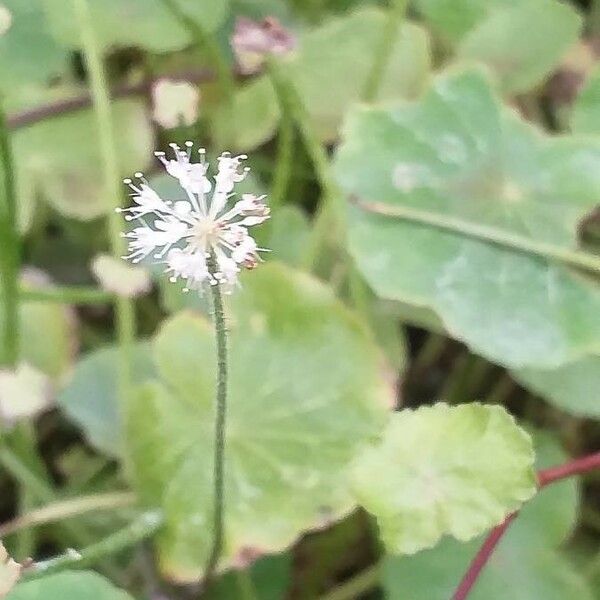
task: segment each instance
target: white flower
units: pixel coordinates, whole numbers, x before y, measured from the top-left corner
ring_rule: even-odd
[[[160,79],[152,87],[153,111],[153,120],[163,127],[170,129],[180,126],[192,126],[198,118],[198,109],[200,101],[200,94],[199,89],[186,81],[175,81],[167,79]]]
[[[0,423],[9,427],[19,420],[37,415],[50,407],[52,399],[52,386],[49,376],[40,371],[26,362],[21,362],[14,370],[0,369]]]
[[[91,266],[91,270],[103,289],[110,292],[126,297],[133,298],[150,291],[152,284],[150,275],[148,271],[141,267],[132,266],[106,254],[99,254],[93,260]]]
[[[125,258],[137,263],[150,255],[164,263],[173,283],[180,278],[186,281],[185,291],[192,289],[200,290],[205,282],[224,285],[227,292],[231,291],[237,282],[238,274],[242,267],[254,268],[259,260],[258,252],[262,250],[248,232],[248,228],[269,219],[269,210],[262,197],[244,193],[239,201],[233,202],[235,184],[243,180],[250,169],[239,170],[246,155],[234,156],[224,152],[217,160],[217,172],[212,183],[209,177],[204,148],[199,150],[200,162],[191,163],[192,142],[186,142],[186,150],[182,150],[177,144],[171,144],[174,158],[169,158],[162,152],[154,153],[164,166],[168,174],[178,180],[184,197],[176,200],[163,200],[149,185],[141,172],[134,175],[138,181],[124,180],[131,189],[134,203],[131,207],[117,210],[126,214],[126,221],[137,220],[141,224],[124,235],[128,240],[129,254]],[[208,260],[213,255],[217,267],[210,273]]]

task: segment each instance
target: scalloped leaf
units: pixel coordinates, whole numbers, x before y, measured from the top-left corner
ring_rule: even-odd
[[[577,250],[577,224],[598,202],[600,195],[600,140],[568,136],[548,138],[501,106],[483,73],[476,69],[442,74],[422,101],[390,109],[374,108],[355,110],[347,125],[345,141],[338,151],[336,171],[339,183],[348,194],[387,212],[386,217],[350,205],[348,221],[349,249],[366,279],[379,296],[435,310],[447,330],[482,355],[505,366],[550,368],[600,350],[600,290],[595,282],[556,263],[512,246],[512,237],[532,245],[550,246],[557,252]],[[488,231],[507,241],[503,244],[486,240]],[[476,237],[469,231],[474,227],[486,232]]]
[[[68,114],[41,122],[16,132],[13,138],[17,180],[18,203],[26,205],[32,203],[37,196],[41,196],[63,215],[83,220],[90,220],[107,212],[107,205],[103,193],[102,167],[95,133],[97,129],[92,110],[86,110]],[[113,111],[119,158],[118,162],[123,175],[140,168],[147,160],[153,145],[153,136],[143,103],[138,100],[122,100],[113,104]]]
[[[291,544],[303,531],[325,525],[350,511],[355,505],[347,486],[346,467],[358,451],[381,431],[394,396],[382,376],[384,360],[361,322],[334,299],[329,290],[312,278],[271,262],[243,278],[243,289],[229,298],[228,323],[230,330],[230,370],[227,431],[225,545],[221,567],[245,564],[262,554],[279,551]],[[144,384],[129,405],[127,436],[134,482],[145,503],[163,505],[167,523],[158,541],[161,568],[172,580],[195,581],[202,573],[211,544],[214,362],[214,342],[210,324],[198,315],[184,311],[166,322],[154,341],[154,357],[162,379]]]
[[[5,600],[133,600],[133,597],[124,591],[115,587],[105,578],[91,571],[67,571],[18,584]]]
[[[163,52],[181,50],[190,43],[190,35],[172,15],[160,0],[89,0],[96,35],[101,46],[105,48],[138,46],[151,51]],[[44,0],[51,28],[57,40],[69,47],[78,48],[81,40],[73,10],[62,0]],[[200,23],[207,32],[213,32],[221,26],[229,14],[229,0],[176,0],[182,10]]]
[[[579,482],[573,478],[555,484],[544,489],[521,510],[518,517],[512,524],[486,566],[470,596],[474,600],[568,600],[591,600],[592,596],[588,586],[580,575],[565,558],[555,550],[570,535],[578,520]],[[388,556],[384,562],[383,584],[389,598],[401,598],[405,600],[448,600],[483,540],[479,539],[464,544],[448,537],[432,550],[427,550],[413,556]],[[555,439],[547,433],[533,432],[538,468],[553,466],[568,459]]]
[[[445,534],[463,541],[469,540],[496,525],[536,493],[536,478],[533,470],[534,456],[531,440],[502,407],[474,404],[453,407],[443,404],[402,411],[394,415],[380,442],[365,452],[356,460],[353,470],[353,488],[360,504],[377,518],[381,536],[389,552],[396,554],[410,554],[435,546]]]

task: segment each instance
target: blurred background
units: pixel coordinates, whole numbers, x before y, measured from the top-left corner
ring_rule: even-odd
[[[71,0],[0,0],[0,91],[13,154],[22,304],[20,353],[36,371],[0,383],[0,409],[7,441],[28,467],[24,473],[0,452],[0,522],[0,536],[16,559],[54,554],[81,538],[96,541],[131,518],[130,499],[118,497],[116,510],[13,531],[14,519],[40,506],[84,494],[124,492],[124,479],[115,447],[117,358],[103,350],[115,342],[117,320],[112,302],[115,294],[132,299],[138,338],[151,337],[170,314],[182,309],[206,312],[205,300],[166,283],[159,266],[128,267],[115,258],[115,231],[106,226],[117,204],[128,202],[125,185],[116,199],[110,195],[99,104],[90,87],[89,35],[103,64],[116,152],[112,173],[120,179],[141,170],[156,189],[168,196],[174,188],[152,153],[189,140],[206,148],[210,158],[225,150],[249,155],[248,191],[267,194],[273,218],[259,235],[259,243],[273,251],[264,258],[306,270],[305,253],[326,195],[337,193],[328,166],[344,136],[346,117],[360,105],[401,103],[422,98],[439,71],[474,62],[489,70],[502,103],[549,135],[574,133],[587,138],[600,135],[600,2],[561,2],[554,0],[416,0],[411,2],[366,0],[88,0],[91,30],[83,28]],[[443,398],[451,404],[478,399],[507,406],[533,434],[541,466],[549,466],[598,449],[600,442],[600,360],[593,354],[570,371],[524,373],[476,353],[446,331],[441,317],[426,307],[377,298],[362,277],[349,277],[341,231],[334,226],[310,266],[345,303],[356,305],[359,296],[370,326],[387,357],[398,406],[415,407]],[[411,557],[383,557],[372,521],[362,512],[356,512],[331,527],[304,536],[283,554],[256,562],[250,572],[260,598],[441,600],[449,594],[480,541],[465,545],[450,541]],[[600,600],[600,477],[592,474],[553,486],[522,513],[490,564],[475,600]],[[97,569],[141,598],[156,600],[194,597],[190,592],[162,580],[155,570],[149,543],[137,550],[100,564]],[[600,213],[596,208],[577,221],[580,247],[598,252]],[[227,575],[203,598],[247,598],[233,575]],[[3,234],[0,249],[5,262],[14,254],[16,240]],[[147,357],[139,356],[133,366],[140,380],[149,370]]]

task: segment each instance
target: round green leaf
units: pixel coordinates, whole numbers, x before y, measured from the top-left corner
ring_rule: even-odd
[[[594,600],[588,583],[572,566],[567,559],[556,551],[542,546],[514,544],[507,536],[500,544],[483,571],[470,595],[468,600]],[[444,540],[435,548],[410,557],[387,557],[384,568],[384,586],[389,599],[401,598],[405,600],[448,600],[451,596],[483,540],[478,540],[465,544],[449,538]]]
[[[230,332],[230,368],[226,457],[226,538],[222,566],[241,564],[258,555],[287,548],[302,531],[324,525],[348,512],[355,505],[347,486],[346,467],[358,451],[381,431],[394,395],[383,378],[384,360],[360,321],[335,300],[329,290],[313,279],[272,262],[243,277],[243,288],[233,295],[226,315]],[[181,313],[165,323],[154,342],[155,361],[162,379],[144,385],[130,403],[127,436],[134,481],[142,498],[151,505],[161,504],[166,514],[166,526],[159,539],[159,562],[168,576],[179,581],[193,581],[203,573],[211,543],[214,380],[215,376],[214,335],[208,322],[193,313]]]
[[[37,196],[43,197],[58,211],[67,216],[84,220],[90,220],[103,214],[108,210],[104,192],[102,169],[97,140],[95,133],[97,129],[95,118],[91,109],[68,114],[41,122],[16,132],[13,138],[17,180],[18,204],[31,204]],[[124,176],[140,168],[147,159],[153,144],[153,136],[143,103],[137,100],[123,100],[112,105],[120,167]]]
[[[2,75],[2,81],[3,93],[9,94],[13,93],[12,87],[35,82],[46,83],[53,77],[66,70],[68,53],[53,40],[48,30],[41,0],[3,0],[3,4],[10,12],[12,17],[9,29],[4,33],[0,35],[0,71]]]
[[[77,362],[71,378],[56,398],[57,403],[73,421],[81,427],[90,443],[103,452],[112,456],[120,456],[122,446],[122,430],[120,417],[118,385],[119,365],[122,359],[118,347],[111,346],[89,353]],[[134,382],[141,382],[153,376],[154,370],[149,345],[140,343],[133,347],[131,354],[131,369]]]
[[[494,9],[463,40],[458,50],[459,58],[481,61],[489,66],[499,77],[504,91],[511,93],[524,92],[539,84],[558,63],[570,46],[576,42],[581,26],[581,18],[569,5],[553,0],[522,0],[514,5]]]
[[[67,571],[18,584],[5,600],[133,600],[132,596],[125,592],[116,588],[105,578],[95,573],[88,571]]]
[[[234,146],[233,150],[239,150],[250,151],[263,144],[274,136],[280,119],[280,111],[270,79],[266,77],[259,77],[237,90],[233,98],[233,109],[235,116],[235,123],[232,132],[231,115],[231,107],[224,107],[216,113],[216,118],[213,124],[214,132],[218,139],[233,139]]]
[[[300,38],[298,56],[289,64],[290,74],[313,120],[317,133],[325,140],[335,139],[344,114],[361,96],[366,81],[373,65],[375,49],[384,29],[387,16],[383,11],[373,8],[366,8],[331,20],[319,27],[309,31]],[[431,60],[427,35],[422,28],[407,21],[401,28],[382,82],[379,99],[414,98],[421,92],[428,78]]]
[[[513,371],[512,375],[524,386],[540,395],[559,408],[577,416],[585,417],[600,418],[600,355],[590,355],[582,358],[574,362],[563,365],[551,370],[527,369]]]
[[[517,519],[513,522],[482,573],[479,581],[472,593],[473,600],[551,600],[590,599],[589,588],[564,558],[553,550],[564,542],[577,523],[579,493],[577,480],[572,478],[546,487],[521,509]],[[401,597],[405,600],[448,600],[481,544],[483,537],[465,544],[447,537],[435,549],[423,551],[413,556],[388,556],[384,562],[383,582],[389,598]],[[545,468],[565,462],[568,458],[556,440],[549,433],[534,431],[532,435],[536,452],[536,468]]]
[[[513,419],[502,407],[475,404],[452,407],[444,404],[396,413],[379,443],[361,455],[356,461],[353,471],[353,487],[358,501],[376,517],[384,544],[391,553],[410,554],[437,544],[443,535],[449,534],[463,541],[468,540],[500,522],[535,493],[536,482],[533,470],[534,455],[530,437],[517,426]]]
[[[495,97],[486,78],[477,69],[443,74],[422,101],[393,109],[375,108],[356,110],[347,124],[345,140],[337,154],[337,179],[348,194],[367,202],[377,202],[388,210],[388,217],[350,206],[348,222],[350,250],[367,281],[380,296],[433,309],[443,319],[445,329],[491,360],[514,368],[531,367],[549,368],[600,350],[600,291],[593,281],[543,257],[515,248],[511,237],[532,245],[547,245],[560,252],[576,249],[578,223],[597,203],[600,192],[600,141],[569,136],[547,138],[506,110]],[[504,244],[488,241],[487,232],[506,240]],[[476,238],[470,231],[473,226],[484,232]],[[402,217],[391,216],[398,210]]]
[[[103,48],[138,46],[146,49],[160,52],[180,50],[186,47],[190,42],[190,35],[172,15],[160,0],[89,0],[96,35],[100,44]],[[56,39],[70,47],[79,47],[81,40],[76,20],[72,8],[62,0],[44,0],[49,21]],[[229,11],[228,0],[176,0],[182,10],[196,21],[208,32],[215,31],[224,21]]]

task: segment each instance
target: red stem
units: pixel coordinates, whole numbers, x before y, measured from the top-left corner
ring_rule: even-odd
[[[17,129],[25,127],[46,119],[56,117],[60,115],[90,107],[92,103],[91,94],[86,91],[76,96],[52,102],[11,115],[8,119],[9,129]],[[134,83],[129,83],[115,87],[110,94],[113,99],[146,94],[151,88],[153,81],[143,81]],[[214,80],[214,72],[206,69],[164,75],[168,79],[183,80],[198,84]],[[242,76],[237,69],[234,74],[237,78]]]
[[[492,530],[483,543],[470,565],[453,595],[451,600],[465,600],[468,596],[501,539],[518,513],[512,513],[499,525]],[[598,452],[569,462],[558,466],[538,471],[538,488],[540,489],[559,480],[600,468],[600,452]]]

